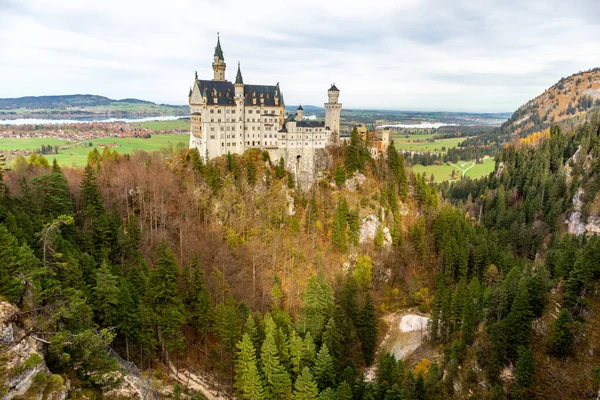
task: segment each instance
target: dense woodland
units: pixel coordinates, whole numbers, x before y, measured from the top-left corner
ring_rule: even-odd
[[[556,128],[538,146],[508,145],[497,154],[498,170],[486,178],[436,186],[406,169],[404,157],[391,146],[385,158],[373,160],[355,131],[348,146],[332,150],[331,171],[308,191],[301,191],[280,160],[270,160],[268,154],[253,150],[204,163],[196,151],[144,153],[120,156],[108,149],[91,152],[85,169],[62,169],[38,154],[2,175],[0,211],[0,296],[20,307],[30,328],[48,341],[46,362],[53,373],[69,375],[75,384],[102,392],[116,383],[105,375],[117,366],[105,353],[108,345],[145,370],[167,365],[211,371],[229,392],[242,399],[443,399],[469,395],[473,398],[514,399],[540,398],[546,380],[541,359],[565,362],[586,348],[581,336],[590,317],[599,270],[600,238],[566,235],[561,224],[575,190],[585,188],[585,213],[596,213],[594,200],[600,187],[600,124],[595,120],[570,133]],[[378,339],[386,332],[378,317],[411,305],[431,314],[430,341],[427,346],[437,357],[415,365],[376,351]],[[360,242],[361,220],[371,214],[381,223],[373,240]],[[549,310],[549,301],[560,313],[542,336],[534,328]],[[353,192],[345,187],[360,172],[368,179]],[[592,393],[592,378],[587,386],[564,389],[566,393]],[[368,382],[364,377],[365,367],[376,365],[376,378]],[[383,227],[389,230],[391,241],[385,239]],[[582,158],[572,159],[578,148]]]

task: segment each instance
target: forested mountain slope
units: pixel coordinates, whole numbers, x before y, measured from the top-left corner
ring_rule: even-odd
[[[532,134],[547,131],[552,125],[558,125],[564,130],[569,131],[584,123],[592,114],[600,109],[600,68],[595,68],[590,70],[577,73],[561,79],[541,94],[517,109],[501,126],[486,134],[463,142],[463,146],[487,144],[495,142],[506,143],[518,138],[526,137]]]
[[[572,199],[579,191],[581,219],[597,213],[599,124],[596,119],[571,132],[555,129],[535,143],[515,143],[500,151],[496,173],[478,181],[462,180],[450,187],[430,184],[405,168],[403,158],[391,147],[386,158],[373,160],[355,131],[349,146],[331,150],[331,168],[307,193],[297,189],[292,175],[283,169],[283,163],[255,150],[204,163],[195,151],[119,154],[91,152],[86,169],[61,169],[36,155],[18,169],[3,174],[0,210],[0,296],[22,309],[13,322],[21,331],[45,341],[41,349],[47,369],[39,369],[39,361],[14,360],[0,365],[8,379],[0,383],[3,393],[16,393],[14,382],[30,382],[30,393],[53,389],[63,382],[93,398],[123,384],[105,350],[108,345],[162,382],[162,395],[199,398],[199,394],[176,387],[168,395],[166,366],[217,376],[222,393],[245,399],[315,399],[586,398],[598,392],[598,289],[600,240],[594,236],[568,234],[565,222],[576,209]],[[421,347],[422,360],[399,360],[375,350],[386,325],[377,317],[412,306],[431,316],[430,341]],[[371,381],[362,375],[371,364],[377,368]]]

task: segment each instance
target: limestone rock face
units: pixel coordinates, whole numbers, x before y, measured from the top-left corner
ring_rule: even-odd
[[[361,173],[357,171],[355,171],[354,175],[350,178],[346,180],[345,184],[347,189],[349,192],[353,192],[357,190],[366,180],[366,176]]]
[[[362,219],[360,227],[360,243],[374,242],[380,222],[377,217],[377,216],[373,214],[369,214]],[[387,227],[383,227],[384,242],[384,246],[390,246],[392,242],[391,234]]]
[[[0,365],[0,396],[4,399],[12,399],[18,396],[28,396],[26,398],[62,400],[66,398],[69,384],[61,376],[52,374],[48,369],[44,360],[43,343],[35,339],[23,330],[18,327],[15,321],[19,308],[9,303],[0,301],[0,351],[3,357],[3,361]]]

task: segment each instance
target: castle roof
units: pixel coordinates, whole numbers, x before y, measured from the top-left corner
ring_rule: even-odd
[[[197,81],[200,92],[207,95],[209,105],[217,104],[218,105],[235,105],[234,100],[235,92],[233,83],[228,81],[199,80]],[[264,98],[264,106],[276,106],[275,101],[275,96],[279,97],[279,107],[284,105],[279,86],[265,85],[244,85],[244,101],[246,106],[261,105],[260,99]],[[256,98],[256,104],[253,104],[253,98]],[[216,97],[217,102],[213,101]]]
[[[305,120],[301,120],[303,121],[299,121],[296,123],[296,127],[302,127],[313,128],[324,127],[324,123],[323,121]]]
[[[236,77],[235,84],[243,84],[243,80],[240,67],[240,63],[238,61],[238,68]]]
[[[218,57],[219,59],[224,61],[223,51],[222,50],[220,42],[220,38],[218,36],[217,46],[216,44],[214,56]]]
[[[301,105],[299,105],[297,109],[298,110],[302,110],[303,112],[303,109]]]
[[[332,84],[331,88],[327,91],[338,91],[339,93],[339,89],[334,85],[336,84]]]

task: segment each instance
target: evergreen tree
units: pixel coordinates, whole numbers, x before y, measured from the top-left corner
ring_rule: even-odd
[[[178,351],[182,349],[183,345],[183,340],[182,327],[185,321],[183,310],[183,305],[179,296],[177,287],[178,277],[178,267],[173,253],[164,242],[157,247],[155,254],[155,265],[150,274],[147,291],[146,292],[147,297],[146,302],[149,307],[149,316],[155,327],[159,343],[163,344],[165,360],[168,360],[169,355],[169,351]]]
[[[241,341],[236,345],[237,349],[236,367],[235,386],[244,399],[265,399],[263,386],[256,362],[256,352],[249,334],[244,334]]]
[[[83,230],[83,239],[85,242],[85,248],[89,249],[97,261],[106,257],[110,247],[110,238],[111,234],[110,223],[108,216],[105,210],[102,197],[100,193],[99,186],[94,168],[88,164],[85,168],[81,186],[81,200],[80,205],[82,218],[81,223]]]
[[[273,399],[288,399],[292,397],[291,382],[289,374],[281,364],[279,359],[278,350],[272,332],[268,332],[261,348],[261,355],[262,369],[265,379],[267,393],[266,398]]]
[[[571,322],[570,312],[566,309],[562,309],[554,323],[552,333],[548,339],[547,348],[550,353],[560,357],[564,357],[572,355],[574,341],[570,326]]]
[[[361,151],[362,146],[361,139],[356,126],[355,126],[351,133],[351,137],[350,144],[347,149],[346,153],[345,166],[346,175],[351,176],[357,170],[362,172],[364,168],[364,162],[362,158]]]
[[[315,380],[308,367],[304,367],[301,373],[296,380],[295,385],[295,389],[293,398],[296,400],[317,400],[319,392]]]
[[[335,305],[333,289],[330,284],[325,278],[321,272],[317,275],[313,275],[309,280],[304,296],[304,304],[303,313],[300,324],[302,331],[311,333],[312,338],[316,338],[320,340],[321,334],[329,318],[332,314]]]
[[[335,372],[334,361],[328,349],[327,345],[323,344],[317,355],[317,357],[313,366],[313,373],[318,385],[319,389],[322,390],[335,384]]]
[[[121,294],[116,277],[111,274],[110,269],[107,263],[103,262],[96,273],[96,284],[94,288],[94,297],[95,309],[98,314],[100,320],[104,326],[113,326],[119,311]]]
[[[374,305],[369,294],[366,294],[365,299],[365,304],[361,311],[359,319],[359,335],[362,345],[364,361],[369,366],[373,361],[375,353],[377,337],[377,317]]]
[[[534,360],[532,350],[527,349],[522,351],[515,367],[515,382],[511,390],[511,397],[515,399],[529,399],[534,398],[533,388],[534,368]]]
[[[290,354],[292,369],[294,376],[298,376],[305,364],[306,354],[306,350],[304,342],[302,338],[297,334],[295,330],[292,330],[289,341],[289,346]]]

